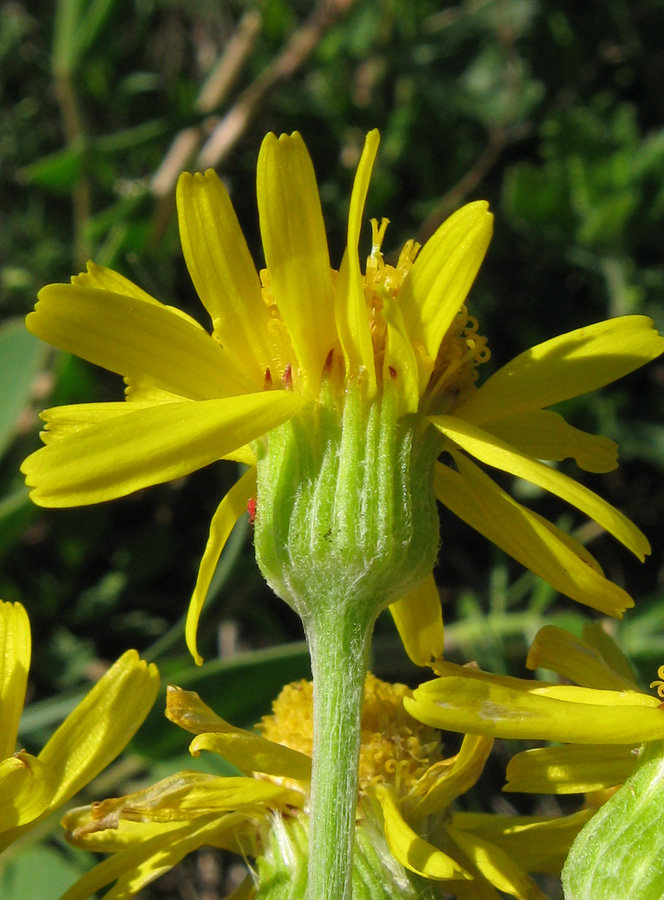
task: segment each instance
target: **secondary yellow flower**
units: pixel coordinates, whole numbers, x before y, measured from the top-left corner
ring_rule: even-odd
[[[180,310],[165,306],[120,275],[92,263],[68,285],[45,286],[26,325],[42,339],[126,377],[126,402],[79,404],[45,411],[44,446],[22,464],[34,501],[45,506],[72,506],[103,501],[187,474],[221,458],[239,460],[250,466],[215,512],[188,616],[187,641],[196,659],[195,630],[214,568],[228,535],[250,500],[257,496],[256,545],[258,559],[274,590],[300,610],[300,593],[342,571],[349,581],[335,591],[367,584],[365,567],[374,566],[380,599],[373,614],[389,602],[409,655],[421,665],[442,652],[442,618],[431,571],[438,538],[430,522],[433,497],[564,594],[608,614],[618,615],[633,602],[623,589],[605,579],[597,562],[579,543],[508,496],[473,460],[530,481],[578,507],[641,558],[650,551],[647,540],[620,512],[543,460],[558,461],[570,456],[588,472],[607,472],[618,465],[614,442],[575,429],[547,407],[607,384],[661,354],[664,343],[645,316],[627,316],[583,328],[529,349],[476,388],[477,369],[490,354],[464,304],[491,237],[492,218],[484,201],[469,203],[449,218],[422,249],[408,241],[394,267],[384,262],[381,248],[387,222],[373,223],[372,248],[363,273],[357,245],[379,135],[369,133],[351,194],[346,251],[338,271],[331,268],[316,179],[300,134],[265,137],[258,160],[257,196],[266,269],[258,275],[225,188],[214,172],[180,176],[177,195],[182,248],[195,288],[212,321],[212,334]],[[289,568],[301,549],[302,571]],[[313,546],[292,545],[306,536]]]
[[[664,738],[662,702],[662,682],[656,680],[649,686],[658,688],[659,699],[640,691],[630,664],[615,643],[599,625],[585,627],[583,640],[556,626],[547,626],[540,630],[533,643],[527,661],[527,667],[548,669],[580,686],[575,691],[583,703],[588,690],[600,691],[608,704],[619,708],[619,714],[626,723],[629,719],[630,732],[626,734],[620,726],[609,743],[605,743],[605,732],[611,733],[611,720],[604,722],[598,731],[591,720],[586,722],[587,731],[582,742],[528,750],[514,756],[508,765],[506,791],[564,794],[587,794],[586,803],[593,806],[603,803],[614,788],[628,779],[637,767],[643,752],[645,742]],[[637,705],[643,709],[631,710],[623,706],[623,698],[629,698],[629,705]],[[585,717],[585,709],[578,706],[580,720]],[[664,678],[664,667],[660,667],[658,674]],[[642,716],[648,716],[648,724],[643,720]]]
[[[151,708],[159,688],[159,677],[156,667],[139,659],[136,651],[128,651],[108,671],[69,715],[36,757],[22,749],[15,752],[20,718],[24,702],[31,652],[31,637],[28,617],[23,605],[0,602],[0,852],[68,800],[105,768],[125,747]]]
[[[244,772],[245,776],[223,777],[185,771],[132,794],[71,811],[64,820],[69,840],[77,846],[114,854],[75,884],[61,900],[80,900],[116,880],[105,900],[130,896],[199,847],[209,844],[255,860],[238,897],[269,896],[270,884],[288,885],[288,897],[301,898],[306,878],[309,793],[313,731],[311,682],[298,682],[285,688],[259,727],[261,735],[235,728],[214,714],[196,694],[169,687],[166,716],[196,736],[189,747],[193,756],[205,751],[217,753]],[[477,782],[492,746],[492,739],[466,735],[457,755],[444,759],[438,732],[413,720],[403,708],[403,698],[412,694],[404,685],[389,685],[369,675],[365,684],[353,898],[438,898],[438,886],[464,900],[493,896],[492,887],[524,900],[542,900],[545,896],[526,872],[559,872],[571,842],[591,813],[559,818],[482,815],[451,812],[450,805]]]
[[[552,670],[574,685],[493,675],[473,667],[438,661],[432,667],[440,677],[421,685],[404,704],[415,718],[437,728],[501,738],[551,741],[562,745],[527,750],[514,756],[508,767],[506,790],[540,793],[585,793],[599,791],[621,784],[636,767],[644,742],[664,740],[664,713],[660,698],[639,691],[626,658],[599,626],[586,629],[585,641],[553,625],[542,628],[534,640],[527,661],[528,667]],[[605,795],[599,795],[596,802],[603,802]]]

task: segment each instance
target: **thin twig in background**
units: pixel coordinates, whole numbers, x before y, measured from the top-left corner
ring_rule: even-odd
[[[73,153],[83,153],[85,145],[85,132],[73,82],[71,71],[55,68],[54,73],[55,90],[60,109],[67,146]],[[86,169],[85,161],[83,157],[80,173],[72,189],[72,197],[74,228],[73,256],[74,268],[82,268],[91,254],[87,230],[92,208],[90,179]]]
[[[221,120],[209,116],[201,124],[179,132],[151,181],[151,190],[157,197],[166,197],[173,192],[177,178],[196,156],[196,151],[203,145],[196,159],[195,168],[202,169],[219,165],[241,136],[268,92],[279,82],[291,76],[305,61],[325,34],[352,5],[356,0],[321,0],[304,23],[292,34],[286,45],[276,57],[240,95],[237,101]],[[202,89],[195,104],[201,113],[211,113],[223,103],[254,46],[262,24],[261,14],[256,10],[251,10],[243,16],[235,32]]]
[[[466,198],[481,182],[497,161],[500,154],[511,138],[504,129],[498,129],[490,135],[489,143],[483,152],[457,183],[449,190],[443,196],[432,211],[419,228],[416,239],[422,245],[430,238],[441,224],[453,211],[461,206]]]
[[[174,189],[179,173],[191,166],[197,149],[205,141],[192,167],[198,170],[219,166],[240,138],[268,93],[275,85],[291,76],[305,61],[326,33],[350,8],[357,0],[320,0],[307,20],[294,31],[286,45],[275,58],[243,92],[221,121],[210,116],[200,125],[182,131],[177,135],[166,156],[151,181],[151,191],[161,199],[154,215],[152,243],[158,242],[174,211]],[[232,85],[252,49],[261,27],[261,17],[254,10],[244,16],[231,40],[197,99],[197,108],[203,112],[206,106],[211,110],[219,106]]]
[[[253,48],[261,28],[262,18],[258,10],[250,10],[241,19],[235,31],[201,90],[196,102],[196,109],[203,114],[210,114],[222,104],[237,78]],[[151,190],[157,197],[164,197],[172,194],[179,174],[190,165],[206,136],[217,122],[209,116],[202,124],[182,130],[177,134],[161,164],[151,180]]]
[[[202,169],[219,165],[242,134],[265,96],[278,82],[291,76],[303,63],[321,40],[326,31],[335,24],[337,20],[349,10],[355,0],[321,0],[306,21],[291,36],[286,46],[273,61],[241,95],[235,105],[213,131],[198,156],[197,165]]]

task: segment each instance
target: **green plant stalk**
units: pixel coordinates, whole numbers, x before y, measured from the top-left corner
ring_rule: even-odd
[[[341,600],[338,609],[323,607],[307,629],[314,685],[314,724],[313,765],[310,801],[310,851],[306,900],[350,900],[352,892],[351,880],[358,792],[358,766],[361,732],[361,713],[364,684],[368,666],[368,654],[375,615],[369,616]]]

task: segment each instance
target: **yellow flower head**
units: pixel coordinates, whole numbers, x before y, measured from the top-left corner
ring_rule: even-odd
[[[23,605],[0,602],[0,852],[68,800],[105,768],[125,747],[151,708],[159,688],[159,677],[156,667],[139,659],[135,651],[128,651],[117,661],[64,721],[37,756],[15,748],[24,703],[31,651],[31,638],[29,621]]]
[[[602,803],[606,798],[605,791],[625,781],[637,765],[644,742],[664,740],[664,712],[660,698],[639,690],[629,663],[616,645],[599,625],[586,627],[583,639],[551,624],[538,631],[528,656],[527,667],[547,669],[560,675],[566,683],[499,676],[472,667],[437,661],[432,668],[441,677],[422,684],[404,704],[413,716],[433,727],[500,738],[551,741],[559,746],[530,749],[516,755],[508,765],[506,790],[553,794],[598,793],[593,803]]]
[[[205,750],[219,754],[243,772],[243,776],[223,777],[185,771],[125,797],[107,800],[69,812],[63,821],[69,841],[80,847],[115,854],[79,881],[61,900],[80,900],[117,879],[106,899],[131,895],[203,844],[230,850],[255,860],[238,897],[268,896],[271,880],[290,885],[289,897],[299,898],[306,875],[312,735],[312,685],[305,681],[286,686],[273,705],[273,713],[263,718],[258,733],[238,729],[218,717],[193,693],[169,687],[166,716],[196,736],[189,747],[194,756]],[[437,885],[461,899],[493,896],[492,887],[516,897],[540,900],[545,897],[527,872],[559,872],[568,847],[589,813],[564,818],[481,815],[452,812],[451,805],[479,779],[493,742],[489,738],[466,736],[457,755],[445,758],[437,731],[414,720],[403,708],[403,700],[413,694],[406,686],[385,683],[370,675],[365,684],[353,898],[433,898],[439,896]]]
[[[181,311],[162,304],[119,274],[92,263],[68,285],[45,286],[26,325],[41,338],[125,377],[126,402],[80,404],[45,411],[44,447],[26,459],[22,467],[34,501],[45,506],[72,506],[103,501],[185,475],[220,458],[244,461],[250,468],[222,501],[214,517],[189,612],[186,637],[194,655],[197,622],[218,557],[235,522],[256,497],[256,546],[258,561],[274,589],[306,617],[340,572],[346,580],[334,588],[343,597],[374,580],[373,593],[391,606],[409,654],[420,665],[442,652],[442,619],[431,571],[438,543],[434,498],[567,596],[617,617],[633,602],[622,589],[605,579],[598,564],[580,544],[506,495],[476,462],[524,478],[564,499],[597,522],[641,558],[650,550],[646,539],[622,514],[546,462],[571,457],[588,472],[606,472],[618,465],[614,442],[576,430],[546,407],[611,382],[662,353],[664,343],[645,316],[627,316],[583,328],[529,349],[476,387],[477,368],[489,358],[486,342],[464,304],[491,237],[492,219],[485,202],[470,203],[451,216],[421,249],[409,241],[393,267],[384,262],[381,249],[387,223],[373,223],[372,248],[363,271],[357,247],[379,134],[368,134],[351,193],[346,251],[337,271],[331,267],[314,170],[300,134],[265,137],[258,159],[257,197],[266,269],[257,273],[226,190],[214,172],[181,176],[177,196],[182,247],[192,280],[213,324],[211,334]],[[314,600],[299,598],[311,589],[311,571],[319,573]]]

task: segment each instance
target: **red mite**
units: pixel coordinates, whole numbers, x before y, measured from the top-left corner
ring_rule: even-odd
[[[254,525],[257,505],[257,502],[255,498],[250,498],[247,503],[247,509],[249,516],[249,523],[252,527]]]

